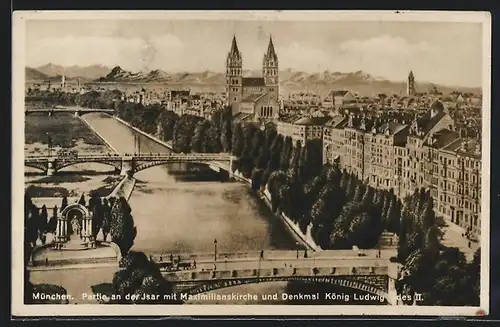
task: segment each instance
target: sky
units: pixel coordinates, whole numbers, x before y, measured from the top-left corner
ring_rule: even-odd
[[[329,71],[352,72],[361,70],[374,76],[396,81],[404,81],[411,69],[417,80],[453,86],[480,86],[482,81],[482,27],[479,23],[387,22],[305,21],[286,21],[140,20],[91,20],[26,20],[26,66],[37,67],[50,63],[66,66],[83,66],[99,64],[111,67],[118,65],[133,72],[159,69],[169,72],[198,72],[207,70],[221,72],[225,70],[225,61],[234,34],[242,55],[244,69],[259,70],[271,35],[278,55],[280,70],[289,69],[314,73]]]

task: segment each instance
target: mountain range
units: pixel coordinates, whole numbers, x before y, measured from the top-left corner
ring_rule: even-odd
[[[132,72],[125,70],[118,66],[111,68],[100,65],[95,65],[84,67],[76,66],[66,67],[50,64],[35,68],[26,67],[26,81],[43,80],[60,80],[61,75],[65,75],[67,80],[73,80],[78,79],[82,82],[105,83],[138,83],[169,84],[185,86],[195,85],[212,86],[219,88],[224,86],[226,78],[224,72],[211,72],[213,71],[172,73],[159,70],[154,70],[147,72]],[[404,81],[390,81],[386,79],[373,76],[362,71],[350,72],[346,73],[325,71],[320,73],[311,73],[287,69],[279,72],[280,84],[283,88],[291,90],[308,88],[312,91],[316,89],[322,91],[329,89],[347,89],[361,94],[394,93],[404,93],[406,85]],[[481,93],[481,88],[452,87],[436,85],[441,92],[448,93],[454,90],[464,92],[470,92]],[[417,81],[417,92],[428,92],[434,85],[430,83],[421,83]],[[260,71],[243,70],[243,77],[253,77],[262,75]]]

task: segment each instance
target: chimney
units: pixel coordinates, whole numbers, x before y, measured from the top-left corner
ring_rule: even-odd
[[[467,144],[466,140],[463,140],[461,143],[460,151],[465,152],[467,151]]]

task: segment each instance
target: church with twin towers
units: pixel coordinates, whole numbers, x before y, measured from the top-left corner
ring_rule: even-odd
[[[272,38],[270,35],[267,50],[263,56],[261,77],[244,77],[242,53],[239,51],[237,43],[236,36],[234,36],[232,42],[231,47],[226,60],[226,94],[227,104],[231,106],[233,114],[241,121],[256,122],[264,122],[277,119],[279,110],[279,70],[278,57],[275,50]]]

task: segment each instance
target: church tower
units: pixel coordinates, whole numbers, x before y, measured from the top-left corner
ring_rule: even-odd
[[[273,45],[272,37],[270,36],[267,52],[264,55],[263,59],[262,76],[264,79],[267,90],[269,92],[274,96],[277,101],[279,101],[279,77],[278,58]]]
[[[232,45],[227,57],[226,64],[226,90],[227,102],[233,109],[233,114],[236,114],[238,112],[237,105],[241,102],[242,92],[242,57],[241,53],[238,48],[235,36],[233,36]]]
[[[415,79],[412,71],[411,70],[408,77],[407,86],[407,94],[408,96],[412,96],[415,95]]]

